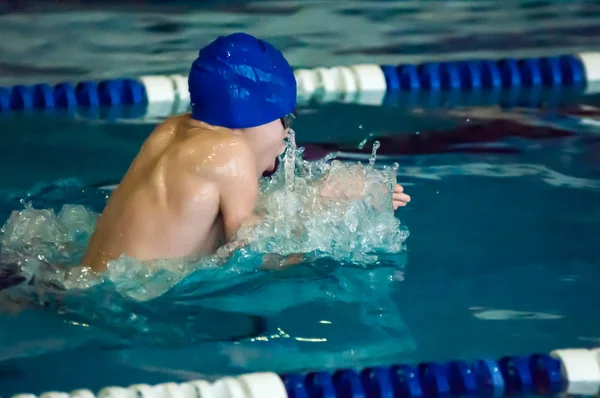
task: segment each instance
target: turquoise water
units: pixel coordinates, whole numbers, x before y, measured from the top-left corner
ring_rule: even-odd
[[[309,105],[302,107],[295,127],[298,144],[306,147],[305,157],[313,159],[341,149],[340,158],[367,161],[375,138],[381,143],[377,166],[398,162],[397,177],[414,200],[394,215],[411,232],[404,250],[380,254],[376,261],[359,260],[350,250],[330,256],[315,256],[303,264],[279,272],[253,271],[261,258],[240,254],[226,268],[192,273],[160,296],[140,301],[138,275],[92,287],[64,292],[42,263],[31,286],[18,283],[14,253],[2,258],[0,333],[0,395],[139,383],[155,383],[261,370],[288,371],[527,353],[563,347],[592,347],[600,342],[598,271],[598,238],[600,186],[599,98],[574,92],[530,93],[499,99],[487,94],[487,106],[474,107],[472,99],[457,97],[450,102],[431,95],[405,101],[403,106],[373,107],[349,104]],[[87,11],[42,15],[31,31],[20,30],[29,14],[0,15],[2,43],[4,82],[40,81],[172,71],[183,72],[199,43],[236,28],[266,35],[283,48],[295,65],[341,64],[510,54],[540,54],[594,49],[599,6],[592,4],[551,5],[540,1],[500,8],[476,2],[437,6],[397,2],[333,5],[314,3],[242,3],[226,6],[211,3],[204,12],[181,14],[191,7],[180,2],[155,12],[157,5],[143,4],[144,11]],[[0,222],[30,202],[37,209],[55,209],[56,218],[48,212],[22,230],[16,255],[67,253],[76,258],[97,212],[101,210],[109,193],[93,187],[118,181],[156,121],[144,120],[113,122],[78,114],[0,115]],[[170,288],[169,276],[159,275],[146,279],[152,289]],[[66,44],[61,39],[76,27],[82,33]],[[350,20],[356,27],[351,33],[343,30]],[[368,231],[376,221],[370,220],[362,226]]]

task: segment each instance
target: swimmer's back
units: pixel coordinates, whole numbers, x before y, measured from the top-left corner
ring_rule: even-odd
[[[179,257],[212,253],[223,241],[223,228],[219,215],[220,191],[216,180],[223,165],[219,148],[244,145],[241,138],[233,136],[230,132],[192,120],[187,114],[168,119],[149,136],[118,187],[112,194],[92,236],[83,264],[99,271],[104,271],[107,262],[124,254],[142,260]]]

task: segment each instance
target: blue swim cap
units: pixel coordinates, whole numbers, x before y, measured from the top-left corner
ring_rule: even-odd
[[[213,125],[229,128],[250,128],[271,122],[292,112],[296,106],[296,82],[293,70],[282,54],[270,44],[245,33],[235,33],[228,36],[222,36],[200,50],[198,58],[193,62],[189,75],[188,82],[192,108],[192,118]]]

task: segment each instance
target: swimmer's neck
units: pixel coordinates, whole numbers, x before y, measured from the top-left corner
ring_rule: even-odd
[[[191,135],[201,134],[207,131],[218,133],[228,133],[234,135],[244,137],[244,129],[234,129],[212,125],[205,122],[194,119],[191,117],[191,113],[187,113],[182,116],[187,124],[186,135],[190,136]],[[258,176],[262,176],[265,172],[269,171],[269,165],[265,165],[258,161],[256,161],[255,165]],[[253,145],[249,144],[257,160],[260,157],[260,153],[253,148]]]
[[[189,133],[198,133],[202,131],[215,131],[213,132],[219,131],[228,132],[235,135],[243,135],[243,129],[234,129],[212,125],[208,123],[198,120],[192,118],[191,113],[187,113],[182,115],[182,116],[186,121],[191,129]]]

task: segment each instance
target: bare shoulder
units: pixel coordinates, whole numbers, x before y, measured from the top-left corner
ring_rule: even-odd
[[[153,133],[170,132],[172,133],[176,131],[178,127],[184,119],[181,114],[177,116],[172,116],[167,118],[161,123],[157,125],[153,132]]]
[[[248,176],[256,173],[255,168],[255,159],[254,154],[247,142],[243,137],[228,133],[216,132],[193,137],[186,141],[184,150],[186,154],[190,154],[189,160],[191,165],[195,171],[203,175],[209,174],[220,177]]]
[[[181,122],[181,118],[178,116],[168,118],[157,126],[155,128],[145,141],[142,147],[142,150],[146,150],[157,147],[161,147],[169,142],[176,133],[179,126]]]

